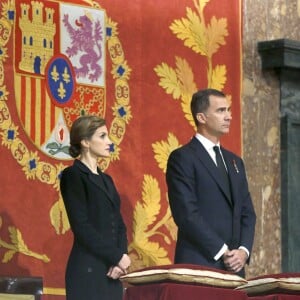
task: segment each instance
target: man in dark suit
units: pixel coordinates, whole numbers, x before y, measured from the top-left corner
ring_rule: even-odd
[[[232,272],[245,277],[244,266],[249,260],[254,238],[256,217],[248,187],[244,164],[241,158],[220,146],[220,137],[229,132],[231,118],[230,104],[222,92],[213,89],[199,90],[193,95],[191,103],[191,110],[197,129],[196,134],[189,143],[173,151],[168,160],[166,176],[170,206],[174,220],[178,227],[178,234],[175,255],[175,263],[195,264],[202,265]],[[221,151],[220,161],[218,161],[216,151]],[[221,170],[222,164],[225,169],[223,174]]]

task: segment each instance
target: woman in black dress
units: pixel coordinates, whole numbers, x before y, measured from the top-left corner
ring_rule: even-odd
[[[73,246],[68,260],[65,277],[66,281],[66,292],[67,300],[122,300],[122,285],[119,279],[121,275],[126,274],[127,270],[130,265],[130,259],[127,253],[127,243],[126,228],[120,212],[120,198],[111,177],[100,170],[97,163],[98,157],[109,157],[111,142],[109,138],[105,120],[95,116],[83,116],[74,121],[70,131],[70,155],[75,158],[73,165],[63,170],[60,183],[61,191],[67,213],[74,238]]]

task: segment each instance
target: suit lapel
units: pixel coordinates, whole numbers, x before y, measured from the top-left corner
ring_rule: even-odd
[[[113,203],[112,195],[109,191],[109,189],[105,180],[103,174],[99,173],[99,175],[94,176],[91,172],[89,175],[88,173],[89,180],[104,192],[110,201]],[[101,172],[100,170],[99,172]]]
[[[103,181],[104,185],[104,190],[106,193],[108,197],[112,202],[114,205],[115,203],[115,202],[113,198],[114,192],[113,187],[111,183],[107,178],[107,175],[102,172],[99,169],[99,173]]]
[[[233,205],[235,203],[235,199],[233,189],[234,185],[232,184],[234,179],[233,176],[234,173],[232,159],[232,155],[222,147],[221,148],[221,149],[225,163],[227,168],[229,180],[231,191],[231,201]]]
[[[99,188],[103,191],[109,200],[111,202],[114,204],[113,198],[113,194],[107,181],[104,174],[102,173],[100,169],[98,169],[98,171],[99,175],[96,175],[91,172],[83,163],[78,160],[77,159],[74,163],[75,165],[75,162],[78,168],[79,166],[79,169],[88,175],[88,179]]]
[[[232,205],[231,201],[231,197],[227,192],[228,189],[224,186],[224,180],[222,180],[221,176],[222,176],[218,169],[216,165],[206,150],[203,146],[200,141],[198,141],[195,137],[191,140],[190,144],[197,158],[201,160],[202,163],[207,170],[208,172],[215,181],[225,196],[227,201]],[[226,165],[227,165],[225,158],[224,158]],[[231,184],[231,179],[230,181],[230,186]],[[223,150],[222,153],[223,155]]]

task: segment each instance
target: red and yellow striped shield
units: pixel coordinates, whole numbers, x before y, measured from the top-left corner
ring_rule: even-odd
[[[104,116],[105,110],[105,14],[104,10],[60,2],[44,1],[16,0],[16,13],[14,65],[15,69],[14,78],[15,85],[16,105],[20,120],[27,134],[34,144],[41,150],[54,158],[63,159],[68,158],[67,147],[69,140],[68,129],[74,119],[80,115],[86,113]]]

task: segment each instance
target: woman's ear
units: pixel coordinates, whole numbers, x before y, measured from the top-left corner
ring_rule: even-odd
[[[206,122],[206,115],[204,113],[200,112],[199,114],[198,112],[196,116],[198,121],[200,124],[205,124]]]
[[[89,146],[89,141],[87,139],[83,139],[82,141],[81,139],[81,144],[83,148],[88,148]]]

